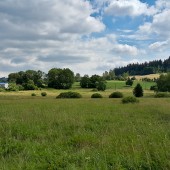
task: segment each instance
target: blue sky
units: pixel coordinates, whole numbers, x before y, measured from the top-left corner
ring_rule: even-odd
[[[4,0],[0,2],[0,60],[0,77],[6,76],[10,73],[28,69],[41,70],[45,72],[54,67],[65,68],[71,68],[75,73],[79,73],[83,76],[85,74],[101,74],[105,71],[117,67],[126,65],[133,62],[141,62],[158,59],[165,59],[169,57],[170,51],[170,1],[164,0],[71,0],[52,0],[48,1],[44,0]]]

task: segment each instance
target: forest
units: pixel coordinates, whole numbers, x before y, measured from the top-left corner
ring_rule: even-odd
[[[161,60],[157,60],[141,63],[136,63],[128,64],[127,66],[116,68],[114,70],[116,76],[122,75],[124,73],[128,72],[128,74],[132,76],[135,75],[146,75],[150,74],[161,73],[170,71],[170,56],[169,58],[163,61],[160,59]]]

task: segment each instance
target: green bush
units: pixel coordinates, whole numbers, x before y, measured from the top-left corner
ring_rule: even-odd
[[[19,91],[23,91],[24,89],[25,88],[21,85],[18,85],[18,87]]]
[[[42,92],[41,95],[42,96],[44,97],[48,95],[47,94],[46,92]]]
[[[126,82],[126,85],[131,86],[133,85],[133,80],[129,78],[128,78]]]
[[[163,98],[170,97],[170,95],[168,93],[158,92],[160,93],[156,93],[154,97],[157,98]]]
[[[105,81],[101,81],[97,83],[96,87],[98,91],[105,91],[106,89],[106,82]]]
[[[32,93],[31,96],[36,96],[36,94],[34,93]]]
[[[123,94],[122,93],[117,91],[118,92],[114,92],[109,95],[109,98],[122,98],[123,96]]]
[[[102,95],[98,93],[93,93],[95,94],[92,94],[91,98],[102,98],[103,96]]]
[[[158,86],[154,85],[150,87],[150,90],[157,91],[157,87]]]
[[[123,104],[128,103],[138,103],[140,101],[138,100],[137,99],[137,98],[133,96],[127,96],[129,97],[125,97],[122,99],[122,103],[125,103]]]
[[[133,91],[134,96],[137,97],[142,97],[143,95],[143,90],[141,85],[140,84],[139,82],[135,87]]]
[[[62,92],[64,93],[60,93],[56,98],[81,98],[82,97],[81,94],[80,94],[77,92]]]
[[[10,83],[8,89],[8,91],[19,91],[19,87],[14,83]]]

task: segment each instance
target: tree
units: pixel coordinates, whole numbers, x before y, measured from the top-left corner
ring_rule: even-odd
[[[74,74],[70,69],[66,68],[67,69],[51,68],[53,69],[49,70],[48,75],[48,87],[50,87],[58,89],[67,89],[71,88],[73,83],[74,83]]]
[[[127,80],[127,79],[129,76],[129,72],[124,72],[122,75],[122,77],[125,79],[123,80]]]
[[[63,70],[59,68],[53,68],[49,70],[48,75],[48,87],[54,88],[58,87],[57,82],[58,84],[58,79],[59,73]]]
[[[106,89],[106,81],[100,81],[98,82],[96,87],[98,91],[105,91]]]
[[[156,81],[157,85],[158,91],[165,92],[167,91],[170,92],[170,73],[165,74],[167,75],[161,74],[158,80]]]
[[[65,68],[59,73],[58,80],[60,82],[56,83],[60,85],[56,88],[59,89],[67,89],[71,88],[73,83],[74,83],[74,74],[70,69],[66,68]]]
[[[84,75],[81,79],[80,82],[80,86],[83,88],[89,88],[90,83],[90,79],[88,75]]]
[[[142,86],[138,83],[135,87],[133,91],[134,96],[137,97],[142,97],[143,95],[143,91]]]
[[[128,78],[126,82],[126,85],[132,86],[133,84],[133,80],[129,78]]]
[[[80,73],[76,73],[75,77],[75,81],[78,82],[80,82],[81,78],[81,77]]]
[[[16,80],[19,78],[19,74],[17,73],[10,73],[8,76],[8,82],[12,83],[16,83]]]
[[[97,87],[97,83],[101,81],[101,77],[100,76],[95,74],[96,75],[92,75],[90,78],[90,83],[89,88],[96,88]]]
[[[37,85],[36,87],[33,80],[28,80],[28,82],[23,84],[24,89],[27,90],[33,90],[37,89]]]
[[[20,86],[23,86],[25,90],[34,89],[38,87],[44,87],[45,85],[46,74],[43,72],[39,70],[38,71],[32,70],[27,70],[24,72],[25,71],[21,71],[17,73],[13,73],[9,74],[8,79],[9,82],[11,82],[15,83]]]
[[[92,75],[89,79],[89,77],[90,76],[86,75],[82,77],[80,82],[80,86],[83,88],[97,88],[99,90],[104,91],[106,88],[106,82],[103,77],[101,77],[98,75]]]

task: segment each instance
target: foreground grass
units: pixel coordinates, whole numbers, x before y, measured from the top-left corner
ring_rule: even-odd
[[[46,98],[29,98],[21,96],[16,97],[10,96],[0,97],[0,169],[5,170],[25,169],[23,170],[48,169],[54,170],[63,169],[91,170],[95,169],[102,170],[116,169],[114,170],[135,169],[143,169],[166,170],[170,169],[170,165],[169,161],[170,155],[170,111],[170,99],[154,99],[150,98],[140,99],[140,103],[136,104],[127,104],[123,105],[119,99],[90,99],[86,98],[77,100]]]

